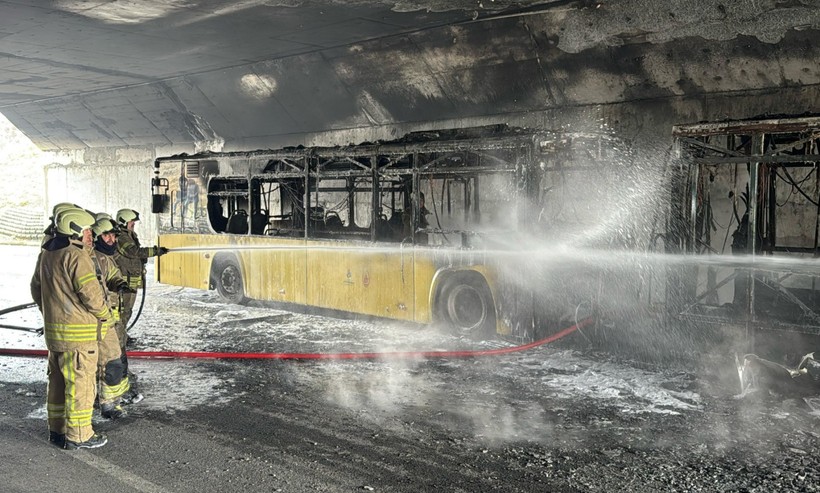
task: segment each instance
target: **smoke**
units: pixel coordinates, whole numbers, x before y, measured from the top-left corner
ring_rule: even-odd
[[[459,410],[471,423],[475,436],[490,446],[497,446],[508,443],[526,441],[536,441],[544,443],[548,443],[553,436],[555,427],[541,405],[537,403],[524,403],[514,406],[504,402],[495,401],[487,403],[479,403],[470,408]]]
[[[417,373],[418,367],[417,362],[403,360],[390,362],[358,363],[355,369],[348,367],[353,365],[332,365],[326,383],[327,397],[329,401],[346,408],[366,412],[371,419],[379,421],[384,416],[394,416],[400,414],[407,408],[422,405],[429,401],[436,385],[427,375]]]
[[[684,373],[647,371],[606,360],[594,361],[568,350],[546,350],[540,353],[481,360],[415,360],[336,363],[288,369],[294,385],[305,391],[311,388],[323,394],[328,402],[348,410],[359,418],[387,428],[404,428],[411,426],[443,429],[449,433],[464,434],[486,445],[493,446],[523,441],[549,443],[555,439],[556,429],[566,418],[566,410],[590,401],[593,407],[608,407],[623,416],[653,414],[674,416],[703,411],[703,403],[700,394],[687,388],[691,383]],[[439,344],[449,342],[438,335]],[[452,339],[449,344],[464,342]]]
[[[487,359],[357,361],[274,365],[270,370],[290,383],[295,392],[317,395],[357,418],[412,434],[414,429],[441,430],[449,437],[466,437],[488,447],[522,442],[584,446],[615,422],[643,422],[647,416],[677,417],[699,423],[704,412],[716,416],[703,431],[712,447],[732,447],[739,433],[767,435],[771,420],[780,420],[785,427],[793,423],[798,400],[772,406],[763,392],[760,399],[736,400],[730,396],[738,390],[734,382],[728,394],[717,376],[723,369],[728,376],[731,366],[705,368],[700,376],[690,367],[687,371],[643,370],[630,363],[619,363],[610,357],[546,347],[526,353]],[[300,314],[260,321],[262,315],[272,316],[269,309],[228,305],[219,302],[214,293],[151,284],[143,318],[134,335],[142,347],[172,350],[298,351],[335,352],[497,348],[501,341],[476,342],[441,334],[435,330],[390,323],[342,320]],[[260,369],[240,363],[135,360],[132,364],[148,397],[139,406],[171,413],[196,406],[240,402],[245,392],[235,385]],[[43,381],[43,361],[14,359],[13,364],[31,365]],[[684,339],[673,332],[664,345],[684,350]],[[665,334],[665,327],[634,327],[637,332],[652,330]],[[167,381],[175,381],[175,393],[163,392]],[[640,433],[629,427],[609,433]],[[31,248],[31,262],[36,258],[36,248]],[[704,331],[691,330],[687,333],[703,335]],[[715,396],[729,396],[718,401],[716,410]],[[724,420],[720,409],[729,409]]]

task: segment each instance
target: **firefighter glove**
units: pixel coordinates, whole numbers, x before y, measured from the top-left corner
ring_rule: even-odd
[[[132,294],[137,292],[138,291],[134,288],[133,288],[126,284],[124,284],[118,288],[118,292],[121,294],[125,294],[130,293]]]
[[[155,247],[155,251],[157,252],[157,256],[161,256],[169,252],[169,249],[165,247],[159,246],[161,247]]]

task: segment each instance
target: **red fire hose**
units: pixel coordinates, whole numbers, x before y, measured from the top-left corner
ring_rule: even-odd
[[[463,358],[499,355],[522,351],[553,342],[591,324],[593,318],[588,318],[545,338],[531,343],[512,347],[483,350],[431,351],[364,352],[360,353],[250,353],[228,352],[188,352],[166,351],[128,351],[126,355],[130,358],[159,359],[267,359],[290,360],[342,360],[377,359],[434,358]],[[48,355],[48,350],[0,348],[0,355],[12,356],[43,357]]]

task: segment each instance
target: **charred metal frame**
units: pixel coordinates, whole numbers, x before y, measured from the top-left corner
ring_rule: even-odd
[[[668,275],[667,304],[676,316],[686,320],[722,324],[743,325],[748,328],[782,330],[820,334],[820,289],[817,269],[756,267],[755,258],[781,256],[818,258],[820,252],[820,117],[807,117],[683,125],[672,128],[679,175],[671,199],[671,215],[667,230],[667,250],[671,253],[703,255],[728,253],[725,246],[734,220],[731,216],[725,226],[714,219],[712,208],[712,191],[720,189],[719,179],[733,172],[735,186],[741,179],[749,189],[739,198],[745,201],[746,212],[741,219],[737,211],[738,195],[730,196],[736,226],[732,248],[734,254],[745,253],[751,260],[752,267],[736,268],[718,281],[715,267],[675,268]],[[787,213],[799,224],[798,214],[811,219],[809,224],[803,224],[799,238],[813,238],[812,244],[790,244],[778,235],[781,216]],[[732,303],[720,304],[718,292],[732,282],[736,285]],[[716,225],[724,226],[726,234],[722,247],[717,248],[711,234],[718,229]],[[706,289],[697,287],[700,269],[706,269]],[[785,286],[785,281],[806,283],[810,277],[810,287]],[[797,172],[805,175],[800,183],[791,174]],[[789,191],[784,199],[779,192]]]
[[[220,169],[214,177],[225,183],[233,181],[247,183],[238,190],[208,190],[207,195],[216,199],[231,197],[247,205],[250,217],[265,213],[265,223],[270,225],[271,219],[257,189],[268,184],[298,184],[301,203],[296,206],[307,219],[294,221],[288,226],[275,231],[266,227],[263,233],[250,226],[246,234],[275,234],[311,238],[355,238],[372,241],[381,240],[376,219],[382,209],[381,192],[390,193],[389,209],[410,212],[412,224],[419,224],[420,208],[417,194],[426,180],[459,180],[466,183],[462,200],[475,211],[475,217],[466,219],[480,220],[479,177],[491,174],[508,174],[517,185],[516,194],[529,194],[529,182],[534,179],[533,163],[541,156],[571,146],[574,136],[551,132],[540,132],[496,125],[484,127],[411,133],[395,141],[335,147],[305,147],[243,152],[206,153],[165,157],[155,160],[155,179],[159,179],[161,163],[178,162],[183,166],[194,161],[217,163]],[[370,227],[364,230],[352,226],[356,211],[350,210],[348,227],[343,231],[328,231],[308,215],[317,204],[322,192],[348,192],[351,200],[356,193],[370,192],[372,198]],[[393,241],[417,243],[419,235],[461,236],[461,246],[469,246],[471,237],[480,233],[470,229],[448,229],[430,225],[413,229],[410,238],[394,238]],[[202,225],[186,224],[184,216],[171,226],[173,230],[208,232]],[[324,188],[320,184],[329,180],[344,180],[347,186]],[[168,201],[172,208],[179,200],[172,191]],[[448,200],[453,200],[449,189],[445,192]],[[231,204],[229,215],[238,207]],[[599,135],[584,138],[601,139]]]

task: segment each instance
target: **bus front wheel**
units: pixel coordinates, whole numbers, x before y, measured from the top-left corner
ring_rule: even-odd
[[[214,270],[214,279],[216,289],[221,298],[229,302],[237,304],[245,304],[248,300],[245,296],[242,276],[240,267],[237,261],[232,259],[222,259],[215,263]]]
[[[483,277],[477,274],[459,274],[446,279],[442,284],[438,300],[438,310],[440,318],[456,335],[465,335],[475,339],[484,339],[494,334],[496,323],[493,299],[489,287]]]

